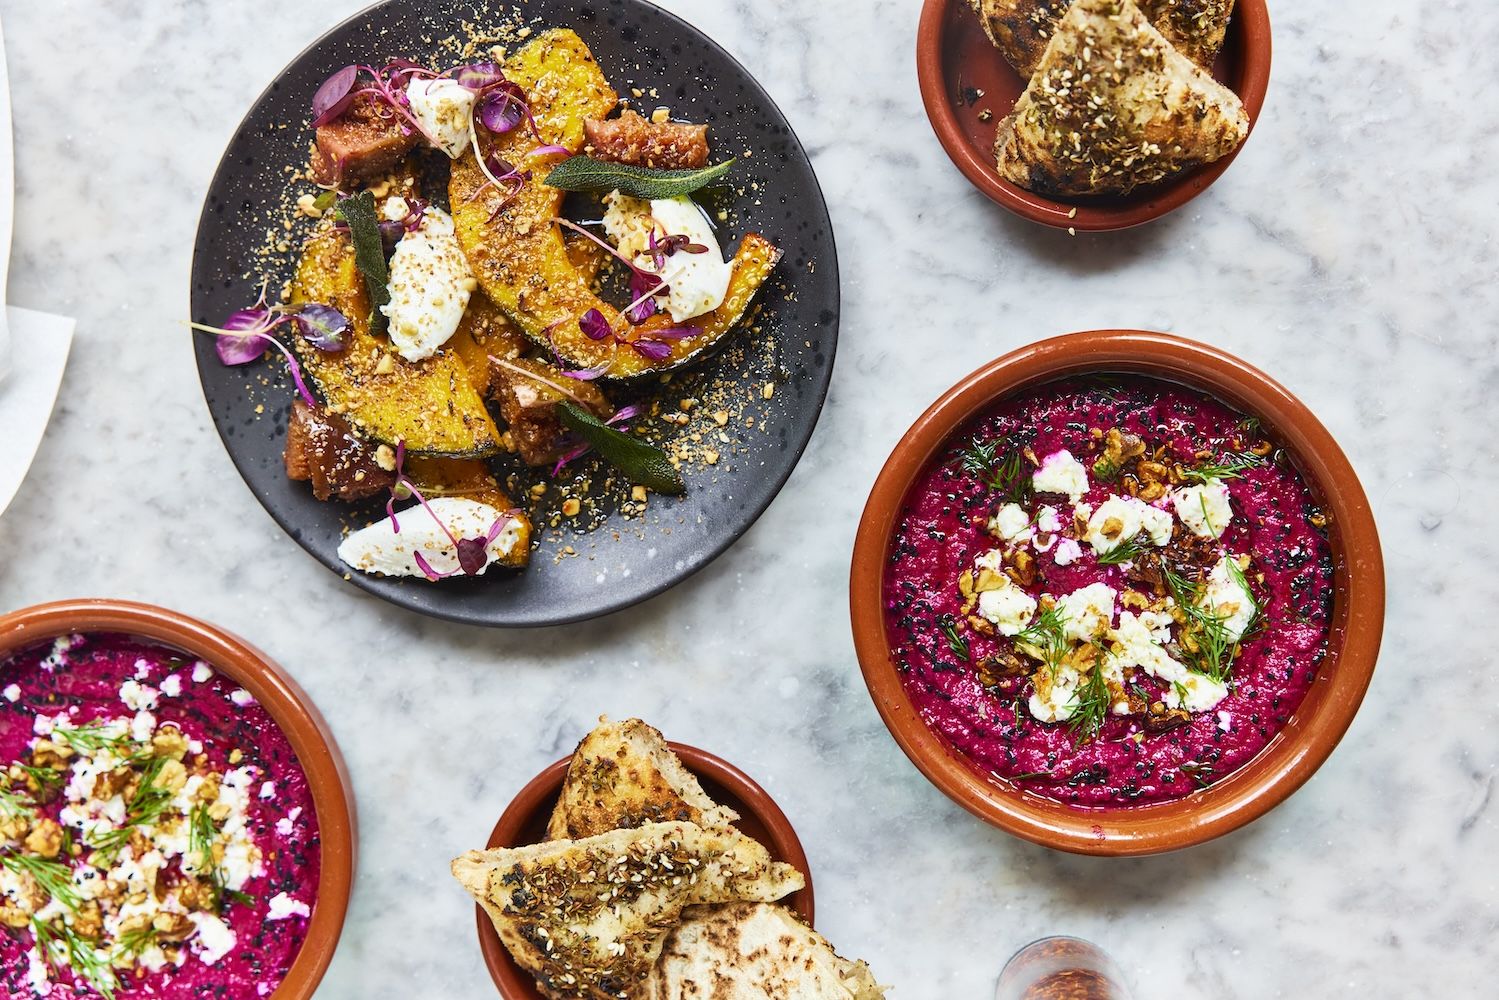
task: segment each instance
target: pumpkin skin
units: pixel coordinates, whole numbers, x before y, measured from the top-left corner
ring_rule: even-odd
[[[535,175],[502,209],[502,192],[484,188],[486,178],[472,150],[452,165],[449,192],[459,242],[481,287],[529,340],[556,353],[568,366],[583,369],[609,364],[602,378],[621,380],[665,372],[696,360],[723,340],[744,318],[754,297],[780,259],[780,251],[759,234],[746,234],[736,254],[728,294],[718,309],[688,322],[704,331],[693,338],[669,341],[670,353],[657,360],[610,339],[593,341],[583,333],[577,321],[591,309],[600,312],[613,329],[630,340],[652,337],[654,331],[676,326],[668,314],[658,314],[633,327],[617,308],[601,300],[569,254],[557,219],[565,193],[543,183],[550,159],[530,155],[539,143],[524,125],[498,137],[481,130],[480,147]],[[544,33],[513,55],[504,66],[507,77],[526,91],[542,143],[580,152],[584,143],[584,121],[605,117],[619,101],[584,42],[570,29],[554,29]]]
[[[326,404],[348,419],[365,437],[394,447],[403,442],[411,454],[480,458],[498,452],[501,437],[458,351],[445,348],[423,362],[409,362],[396,353],[385,336],[371,331],[370,306],[364,279],[355,264],[352,244],[347,234],[326,225],[312,233],[300,259],[290,292],[291,303],[321,303],[335,308],[348,319],[347,347],[337,354],[321,351],[299,337],[289,337],[306,375]]]

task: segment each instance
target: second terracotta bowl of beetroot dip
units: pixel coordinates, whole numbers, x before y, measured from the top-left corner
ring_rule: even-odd
[[[130,899],[154,897],[163,914],[186,915],[197,928],[178,947],[157,936],[131,949],[156,966],[119,972],[113,994],[126,998],[196,996],[306,1000],[315,994],[341,935],[352,886],[356,849],[354,804],[344,763],[322,716],[291,677],[253,646],[215,626],[163,608],[123,601],[84,599],[41,605],[0,616],[0,738],[9,760],[40,763],[38,746],[64,746],[73,777],[59,794],[28,799],[13,767],[9,776],[12,800],[27,804],[34,830],[56,817],[66,827],[101,794],[78,771],[95,743],[117,753],[158,754],[140,787],[175,793],[156,820],[140,819],[119,863],[132,888],[144,867],[151,866],[155,890]],[[29,932],[10,931],[0,939],[6,963],[0,986],[43,975],[28,958]],[[50,971],[54,994],[98,995],[97,970],[89,982],[70,965]],[[63,851],[59,858],[91,877],[104,849],[85,823],[84,836],[92,850]],[[209,904],[189,901],[188,888],[211,884],[224,893]],[[186,741],[186,750],[168,758],[164,735]],[[195,826],[177,847],[164,846],[175,836],[173,824]],[[24,846],[4,845],[15,857],[41,850],[29,837]],[[131,823],[146,793],[136,791],[124,816]],[[192,819],[175,817],[178,802],[191,802]],[[113,935],[115,918],[105,909],[104,933]],[[166,779],[173,766],[186,785]],[[210,784],[224,813],[215,812]],[[197,859],[212,844],[215,854]]]
[[[1215,348],[1165,334],[1114,330],[1067,335],[1021,348],[968,376],[933,405],[901,439],[874,486],[858,531],[849,590],[856,651],[875,705],[905,753],[939,789],[975,815],[1026,840],[1065,851],[1116,856],[1160,853],[1203,843],[1262,816],[1306,782],[1342,739],[1372,678],[1384,622],[1383,564],[1374,520],[1356,474],[1328,432],[1303,404],[1266,374]]]
[[[807,857],[790,821],[766,791],[740,769],[713,754],[685,744],[669,742],[670,748],[700,783],[711,800],[740,814],[733,827],[766,847],[774,860],[789,863],[804,875],[806,886],[782,901],[811,926],[814,916],[813,883]],[[548,821],[557,803],[571,763],[571,755],[547,767],[523,788],[500,817],[486,844],[487,849],[521,847],[546,841]],[[543,1000],[532,978],[511,958],[483,907],[475,905],[477,928],[484,961],[500,994],[510,1000]]]

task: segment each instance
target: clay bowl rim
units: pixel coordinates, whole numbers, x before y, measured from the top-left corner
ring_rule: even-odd
[[[814,918],[813,880],[806,854],[788,818],[767,792],[743,771],[714,754],[689,745],[671,741],[667,743],[692,774],[724,788],[744,805],[749,815],[765,828],[770,843],[765,844],[773,857],[791,864],[805,877],[806,887],[784,900],[811,926]],[[522,831],[549,816],[559,794],[572,759],[571,754],[545,768],[518,793],[501,815],[486,843],[486,849],[517,846]],[[500,994],[510,1000],[540,1000],[532,979],[517,966],[500,940],[483,906],[475,904],[480,949],[491,977]]]
[[[1263,372],[1217,348],[1167,334],[1130,330],[1103,330],[1065,335],[1022,347],[978,369],[941,396],[899,441],[876,481],[859,524],[851,570],[850,607],[856,651],[872,700],[902,750],[933,784],[968,811],[1015,836],[1058,850],[1101,856],[1135,856],[1161,853],[1197,845],[1242,827],[1281,803],[1312,776],[1346,733],[1370,683],[1381,643],[1385,600],[1384,572],[1376,525],[1358,477],[1329,432],[1297,398]],[[1083,809],[1056,802],[980,774],[948,748],[920,718],[904,690],[889,651],[883,617],[883,576],[890,539],[907,491],[957,429],[988,408],[1017,391],[1065,377],[1092,373],[1135,373],[1194,387],[1263,420],[1268,432],[1293,454],[1299,471],[1329,511],[1335,590],[1329,653],[1300,709],[1257,757],[1216,785],[1167,803],[1112,809]]]
[[[250,691],[286,735],[307,778],[320,826],[321,856],[317,898],[305,938],[286,976],[273,993],[277,1000],[311,1000],[334,955],[342,933],[352,892],[357,857],[356,810],[347,769],[330,728],[312,701],[285,669],[257,648],[227,630],[179,612],[144,603],[105,599],[70,599],[34,606],[0,616],[0,659],[30,644],[68,634],[110,632],[123,633],[177,648],[200,658]]]
[[[1126,198],[1107,201],[1053,199],[1027,190],[998,177],[992,153],[969,142],[954,110],[945,82],[944,59],[946,26],[954,6],[966,6],[965,0],[924,0],[917,33],[917,66],[920,89],[927,116],[948,156],[969,181],[991,201],[1028,220],[1057,229],[1100,232],[1120,230],[1152,222],[1187,204],[1219,179],[1247,144],[1262,111],[1269,83],[1273,52],[1272,29],[1266,0],[1238,0],[1227,31],[1225,46],[1239,52],[1239,73],[1228,84],[1240,96],[1249,119],[1249,133],[1236,150],[1221,159]],[[1003,57],[996,48],[992,55],[1003,64]],[[995,109],[997,119],[1009,109]]]

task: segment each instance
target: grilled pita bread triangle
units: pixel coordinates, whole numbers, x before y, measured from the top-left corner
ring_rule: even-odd
[[[1132,0],[1077,0],[1060,22],[1027,89],[999,127],[995,146],[1000,176],[1030,190],[1049,195],[1123,194],[1161,181],[1191,167],[1216,160],[1235,150],[1248,134],[1249,120],[1240,99],[1170,45]]]
[[[987,35],[1005,58],[1022,76],[1029,77],[1039,63],[1056,26],[1071,5],[1072,0],[967,0],[977,13]],[[1142,11],[1170,43],[1200,66],[1210,69],[1222,45],[1236,0],[1136,0]]]
[[[549,840],[578,839],[651,822],[686,821],[708,828],[728,826],[740,817],[730,809],[715,804],[702,788],[697,778],[683,766],[660,732],[637,718],[614,724],[605,719],[580,742],[569,765],[568,774],[548,826]]]
[[[469,852],[452,862],[452,873],[487,911],[501,940],[518,965],[534,976],[539,990],[553,1000],[621,1000],[635,995],[652,971],[666,935],[689,905],[746,900],[773,901],[804,887],[804,877],[789,865],[772,861],[764,846],[732,830],[707,830],[690,823],[663,823],[616,831],[577,841],[551,842],[519,848]]]
[[[864,963],[850,961],[838,956],[828,941],[784,907],[757,902],[689,908],[682,923],[669,935],[641,1000],[775,1000],[882,1000],[884,993]]]

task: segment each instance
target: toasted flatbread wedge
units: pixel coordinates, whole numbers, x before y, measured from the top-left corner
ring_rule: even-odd
[[[668,936],[657,964],[641,996],[642,1000],[818,1000],[882,1000],[884,993],[865,964],[840,958],[827,940],[782,906],[759,903],[736,903],[717,906],[693,907],[687,911],[681,924]]]
[[[740,817],[731,810],[715,804],[673,752],[660,732],[636,718],[615,724],[605,719],[580,742],[573,756],[563,788],[547,828],[549,840],[586,838],[612,830],[657,822],[686,821],[705,827],[726,827]]]
[[[967,0],[977,14],[986,33],[1005,58],[1022,76],[1029,77],[1039,64],[1056,26],[1071,5],[1072,0]],[[1222,45],[1236,0],[1137,0],[1138,5],[1149,20],[1178,50],[1204,68],[1211,68]]]
[[[1248,134],[1249,120],[1240,99],[1167,43],[1132,0],[1077,0],[1060,22],[1041,63],[1013,112],[999,124],[995,154],[1001,177],[1037,193],[1066,196],[1126,193],[1161,181],[1191,167],[1217,160],[1235,150]]]
[[[500,938],[518,965],[534,976],[539,990],[553,1000],[608,1000],[633,996],[647,979],[659,956],[665,936],[689,905],[745,900],[772,901],[804,887],[804,878],[792,866],[772,861],[764,846],[732,830],[707,830],[690,823],[664,823],[611,832],[584,840],[551,842],[510,850],[471,851],[452,862],[452,873],[488,912]]]

